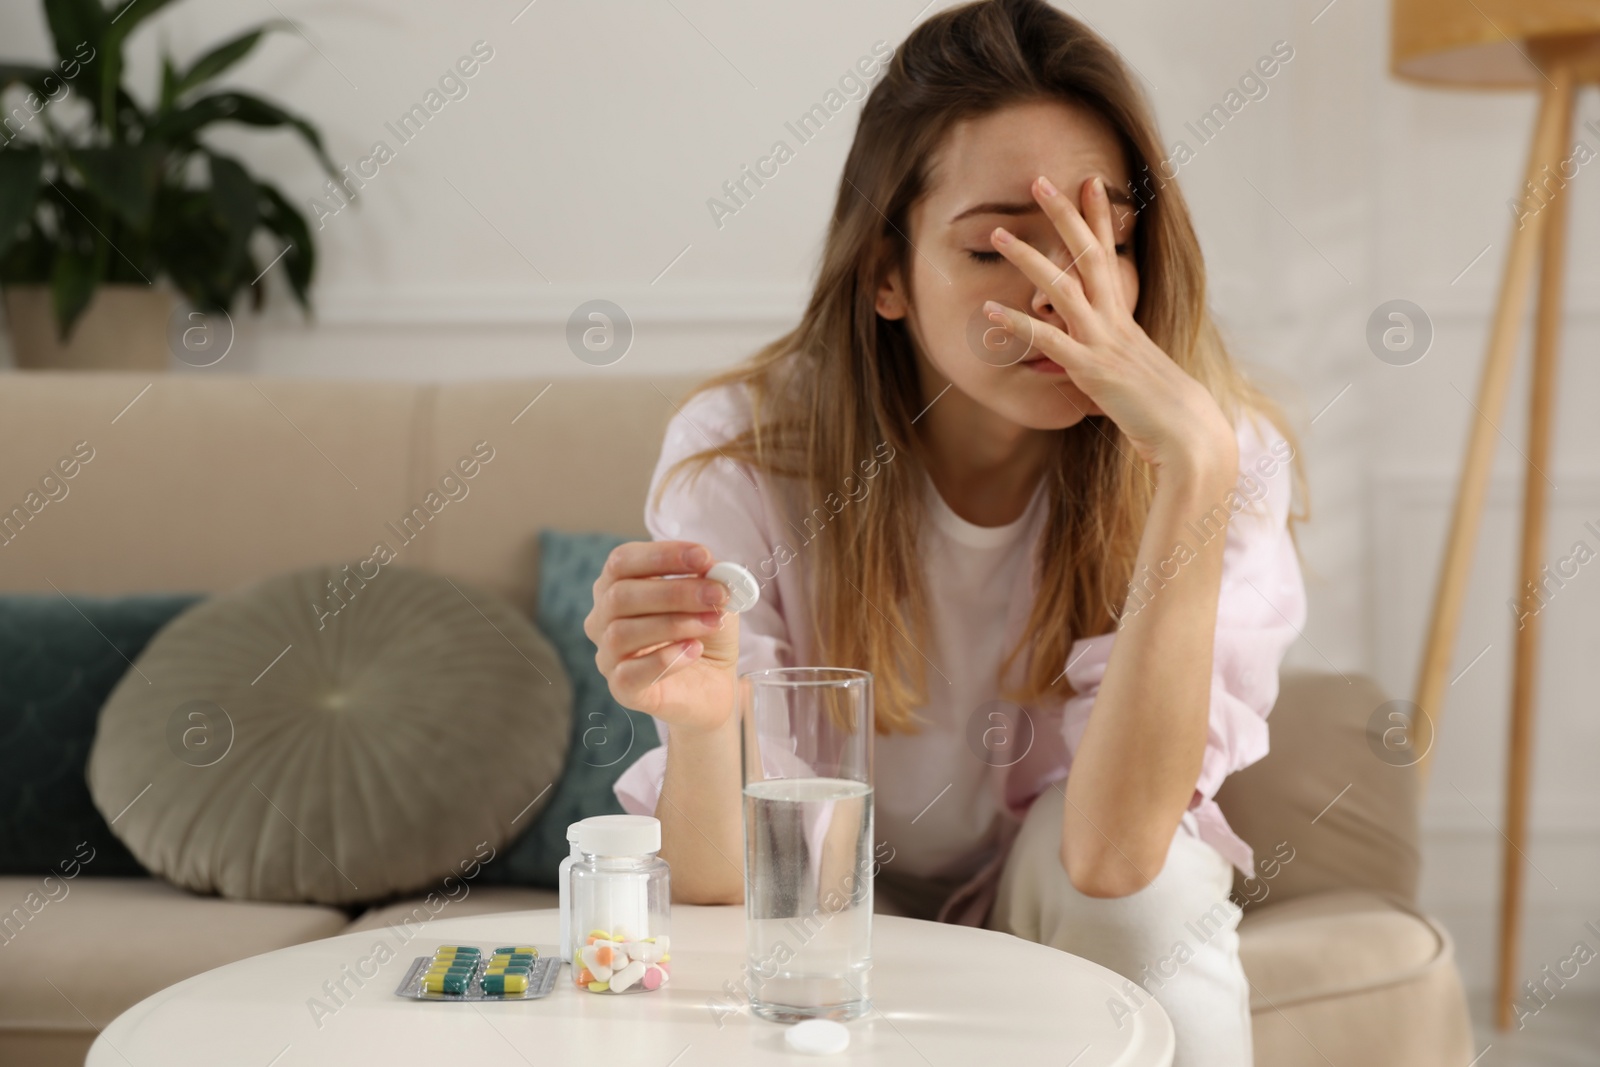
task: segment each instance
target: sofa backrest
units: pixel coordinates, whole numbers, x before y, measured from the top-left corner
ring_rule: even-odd
[[[1413,756],[1385,746],[1385,731],[1393,732],[1388,695],[1368,676],[1289,668],[1282,670],[1279,697],[1269,718],[1271,750],[1261,761],[1228,777],[1216,797],[1233,830],[1253,846],[1257,863],[1251,880],[1236,875],[1235,890],[1247,909],[1332,889],[1366,889],[1414,905],[1419,872],[1418,817],[1421,787]]]
[[[115,594],[146,591],[217,591],[311,563],[367,559],[380,541],[393,548],[396,562],[455,574],[531,607],[535,593],[537,529],[602,530],[644,538],[642,502],[668,420],[695,377],[537,379],[439,384],[166,375],[17,373],[0,385],[0,592]]]
[[[395,551],[395,561],[456,575],[535,610],[538,529],[601,530],[644,539],[643,502],[666,424],[696,377],[539,379],[439,384],[228,377],[30,372],[6,375],[0,390],[0,593],[216,592],[311,563],[366,560],[380,541]],[[1373,713],[1386,698],[1370,678],[1287,670],[1271,721],[1272,753],[1228,780],[1217,799],[1234,827],[1257,850],[1257,879],[1238,888],[1245,899],[1283,900],[1323,888],[1363,887],[1414,900],[1417,876],[1417,775],[1382,761],[1368,746]],[[1281,842],[1295,857],[1263,877]]]

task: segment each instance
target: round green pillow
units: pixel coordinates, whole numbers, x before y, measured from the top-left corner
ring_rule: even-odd
[[[553,647],[526,617],[502,599],[436,574],[368,561],[343,567],[321,566],[277,577],[195,604],[158,633],[118,683],[101,714],[88,765],[89,790],[114,831],[144,867],[181,887],[238,899],[340,904],[380,899],[449,877],[473,878],[504,843],[531,825],[563,770],[571,731],[572,686]]]

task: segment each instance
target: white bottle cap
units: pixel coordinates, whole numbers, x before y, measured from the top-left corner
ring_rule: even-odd
[[[843,1051],[848,1047],[850,1038],[848,1029],[838,1022],[825,1019],[809,1019],[796,1024],[786,1031],[785,1040],[791,1050],[805,1054],[826,1055]]]
[[[760,598],[760,584],[750,571],[738,563],[724,560],[713,565],[708,571],[706,577],[725,585],[729,591],[729,599],[725,606],[726,610],[732,613],[745,612],[756,606]]]
[[[590,817],[578,823],[578,847],[582,852],[604,856],[635,856],[659,851],[661,843],[660,821],[650,816],[621,814]]]

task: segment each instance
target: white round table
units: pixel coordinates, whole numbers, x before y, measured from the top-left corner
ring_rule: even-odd
[[[657,1067],[809,1061],[785,1047],[784,1026],[753,1017],[740,993],[744,954],[744,908],[679,906],[672,912],[673,968],[671,983],[657,992],[608,996],[576,990],[567,965],[549,997],[521,1002],[439,1003],[403,998],[394,993],[412,959],[446,943],[559,945],[557,910],[476,915],[342,935],[262,954],[197,975],[148,998],[116,1018],[92,1045],[85,1067],[228,1065],[251,1067],[554,1064]],[[1122,977],[1086,960],[1003,933],[875,914],[869,1013],[847,1024],[852,1039],[847,1051],[823,1059],[836,1064],[971,1065],[997,1061],[1095,1067],[1168,1067],[1175,1053],[1172,1026],[1160,1006],[1146,997],[1132,1014],[1111,1007],[1128,1004]]]

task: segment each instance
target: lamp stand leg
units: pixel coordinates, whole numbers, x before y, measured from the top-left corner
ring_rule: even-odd
[[[1554,395],[1560,339],[1568,195],[1562,175],[1556,174],[1557,185],[1541,212],[1548,215],[1542,241],[1534,336],[1521,537],[1518,626],[1516,633],[1507,768],[1498,964],[1496,1027],[1508,1031],[1514,1018],[1515,976],[1519,952],[1530,778],[1540,637],[1541,572],[1546,526]],[[1575,92],[1570,88],[1559,103],[1561,144],[1569,144]]]
[[[1503,410],[1535,261],[1549,216],[1549,209],[1536,211],[1513,227],[1504,273],[1470,429],[1466,457],[1459,481],[1414,696],[1420,717],[1426,720],[1428,745],[1417,767],[1425,784],[1436,749],[1447,673],[1454,647],[1494,452],[1498,422]],[[1571,68],[1554,61],[1545,70],[1552,84],[1544,89],[1526,169],[1526,181],[1537,189],[1547,172],[1558,172],[1563,150],[1562,136],[1569,130],[1574,84]]]

